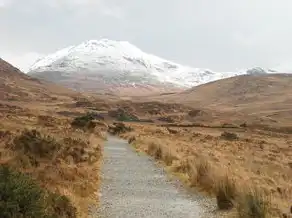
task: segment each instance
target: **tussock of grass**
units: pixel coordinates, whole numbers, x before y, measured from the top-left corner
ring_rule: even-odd
[[[148,145],[148,147],[147,152],[157,160],[162,160],[167,166],[171,166],[173,162],[174,161],[178,159],[175,155],[171,150],[171,149],[166,146],[163,146],[159,144],[153,142]]]
[[[235,181],[231,179],[228,175],[226,175],[220,179],[216,185],[216,195],[217,205],[219,209],[224,210],[228,210],[233,208],[235,200],[237,194],[236,190],[236,186]]]
[[[195,186],[199,185],[205,189],[205,190],[209,191],[214,189],[214,179],[212,176],[212,171],[211,167],[204,157],[194,160],[190,160],[182,162],[180,162],[179,166],[174,166],[174,169],[178,172],[188,173],[190,184],[191,186]],[[152,142],[148,144],[148,146],[147,153],[152,156],[157,160],[162,160],[167,166],[171,166],[174,162],[176,160],[178,160],[178,157],[172,152],[170,148],[161,145],[153,142]]]
[[[195,186],[199,185],[207,191],[209,191],[213,190],[214,186],[214,179],[212,175],[212,172],[211,167],[207,160],[205,158],[201,157],[201,158],[190,161],[189,162],[189,169],[188,173],[190,178],[190,184],[191,186]]]
[[[184,160],[180,160],[176,162],[177,163],[173,165],[173,171],[176,172],[186,174],[188,174],[189,170],[189,163],[187,159],[182,159]]]
[[[128,140],[129,145],[130,144],[136,141],[136,137],[135,136],[131,136]]]
[[[210,171],[210,166],[208,162],[204,159],[199,159],[196,163],[197,175],[198,181],[199,181],[204,178],[208,176]]]
[[[265,218],[269,217],[270,199],[263,194],[260,190],[256,189],[252,189],[244,193],[242,193],[239,197],[238,205],[237,209],[239,217],[242,218]]]
[[[154,143],[150,143],[148,146],[148,148],[147,152],[157,160],[161,160],[162,158],[162,151],[161,146]]]
[[[178,159],[177,158],[172,152],[170,149],[171,148],[164,148],[166,149],[162,149],[162,158],[164,162],[165,162],[167,166],[171,166],[174,161]]]

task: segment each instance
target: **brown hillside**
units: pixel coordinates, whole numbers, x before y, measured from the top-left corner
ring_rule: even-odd
[[[24,201],[37,204],[34,208],[29,208],[31,213],[39,208],[44,216],[37,217],[88,217],[88,206],[97,203],[96,194],[99,182],[99,168],[101,156],[104,131],[102,126],[89,121],[77,122],[88,112],[87,108],[77,108],[86,98],[86,94],[81,94],[59,86],[29,77],[0,58],[0,174],[7,165],[11,174],[21,173],[32,178],[34,183],[39,186],[42,196],[32,200],[35,193],[30,189],[25,189],[26,181],[17,181],[23,177],[18,178],[0,176],[0,184],[4,180],[20,185],[18,192],[13,192],[13,185],[8,190],[0,186],[0,192],[10,196],[12,200],[2,199],[1,214],[6,213],[13,217],[27,217],[24,210],[15,210],[10,214],[5,204],[12,205],[16,207]],[[107,106],[102,99],[98,104]],[[98,100],[98,96],[87,99]],[[26,195],[20,194],[24,191]]]
[[[26,101],[48,101],[53,100],[57,98],[66,98],[69,96],[78,95],[70,90],[65,88],[30,77],[23,73],[19,70],[8,63],[1,59],[0,60],[0,100],[4,100],[13,101],[17,100]]]
[[[232,107],[241,106],[252,103],[261,102],[269,103],[274,102],[286,102],[286,100],[292,98],[291,92],[292,90],[292,76],[284,74],[274,75],[262,75],[256,76],[248,75],[235,77],[227,79],[221,80],[196,87],[181,93],[173,96],[177,100],[183,103],[192,104],[199,104],[202,106],[228,106]]]
[[[221,116],[227,119],[240,120],[247,119],[257,123],[266,124],[266,123],[275,125],[279,124],[283,125],[288,124],[287,118],[292,116],[292,76],[285,74],[270,74],[266,75],[245,75],[221,80],[195,87],[182,93],[151,97],[151,100],[157,100],[165,102],[181,103],[196,108],[212,110],[215,117]]]

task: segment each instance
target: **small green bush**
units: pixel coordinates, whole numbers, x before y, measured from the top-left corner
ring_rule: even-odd
[[[89,122],[95,119],[94,118],[91,114],[86,114],[86,115],[78,117],[77,117],[72,121],[71,125],[74,127],[85,127],[88,123]]]
[[[71,126],[77,128],[79,128],[91,130],[95,128],[96,127],[96,123],[92,121],[96,119],[96,118],[100,119],[100,116],[97,114],[91,113],[87,113],[87,114],[83,116],[77,117],[71,122]]]
[[[138,122],[139,120],[139,118],[133,114],[128,112],[123,109],[120,108],[116,110],[109,111],[109,116],[114,118],[118,120],[119,121],[129,122],[133,121]]]
[[[12,170],[9,167],[1,165],[0,168],[0,218],[24,218],[28,217],[33,218],[40,218],[45,217],[44,198],[43,192],[39,186],[34,182],[30,178],[23,174]]]
[[[116,118],[118,119],[116,120],[121,121],[127,122],[134,121],[139,121],[139,119],[135,116],[127,114],[122,114]]]
[[[114,123],[114,125],[113,126],[109,126],[109,130],[108,128],[109,133],[113,134],[114,135],[120,134],[132,131],[133,130],[132,128],[127,126],[123,123]]]
[[[0,218],[54,218],[58,217],[63,218],[77,218],[77,211],[66,196],[61,196],[57,194],[49,192],[45,190],[40,188],[30,177],[22,173],[15,171],[11,168],[5,165],[0,165]]]

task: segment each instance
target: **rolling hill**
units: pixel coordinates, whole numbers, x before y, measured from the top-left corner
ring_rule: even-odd
[[[149,100],[153,101],[154,100],[165,102],[179,103],[195,108],[199,108],[203,110],[211,110],[214,116],[209,117],[221,117],[227,120],[250,120],[257,123],[273,125],[273,126],[290,124],[290,118],[292,114],[292,74],[266,74],[264,75],[243,75],[212,82],[189,89],[180,93],[156,96],[153,96],[139,100],[144,101]]]

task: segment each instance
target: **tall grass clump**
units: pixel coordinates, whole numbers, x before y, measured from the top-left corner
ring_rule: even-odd
[[[200,186],[205,190],[211,192],[209,191],[213,191],[214,187],[214,182],[213,173],[211,167],[209,163],[205,158],[202,157],[200,158],[188,161],[188,173],[191,187],[192,186]]]
[[[216,186],[216,195],[217,205],[220,210],[228,210],[233,208],[236,196],[236,188],[234,180],[233,180],[227,175],[223,176],[225,177],[220,178]]]
[[[237,211],[238,211],[239,218],[267,218],[269,217],[270,199],[263,194],[259,189],[252,189],[244,193],[242,193],[239,198],[238,203]]]

